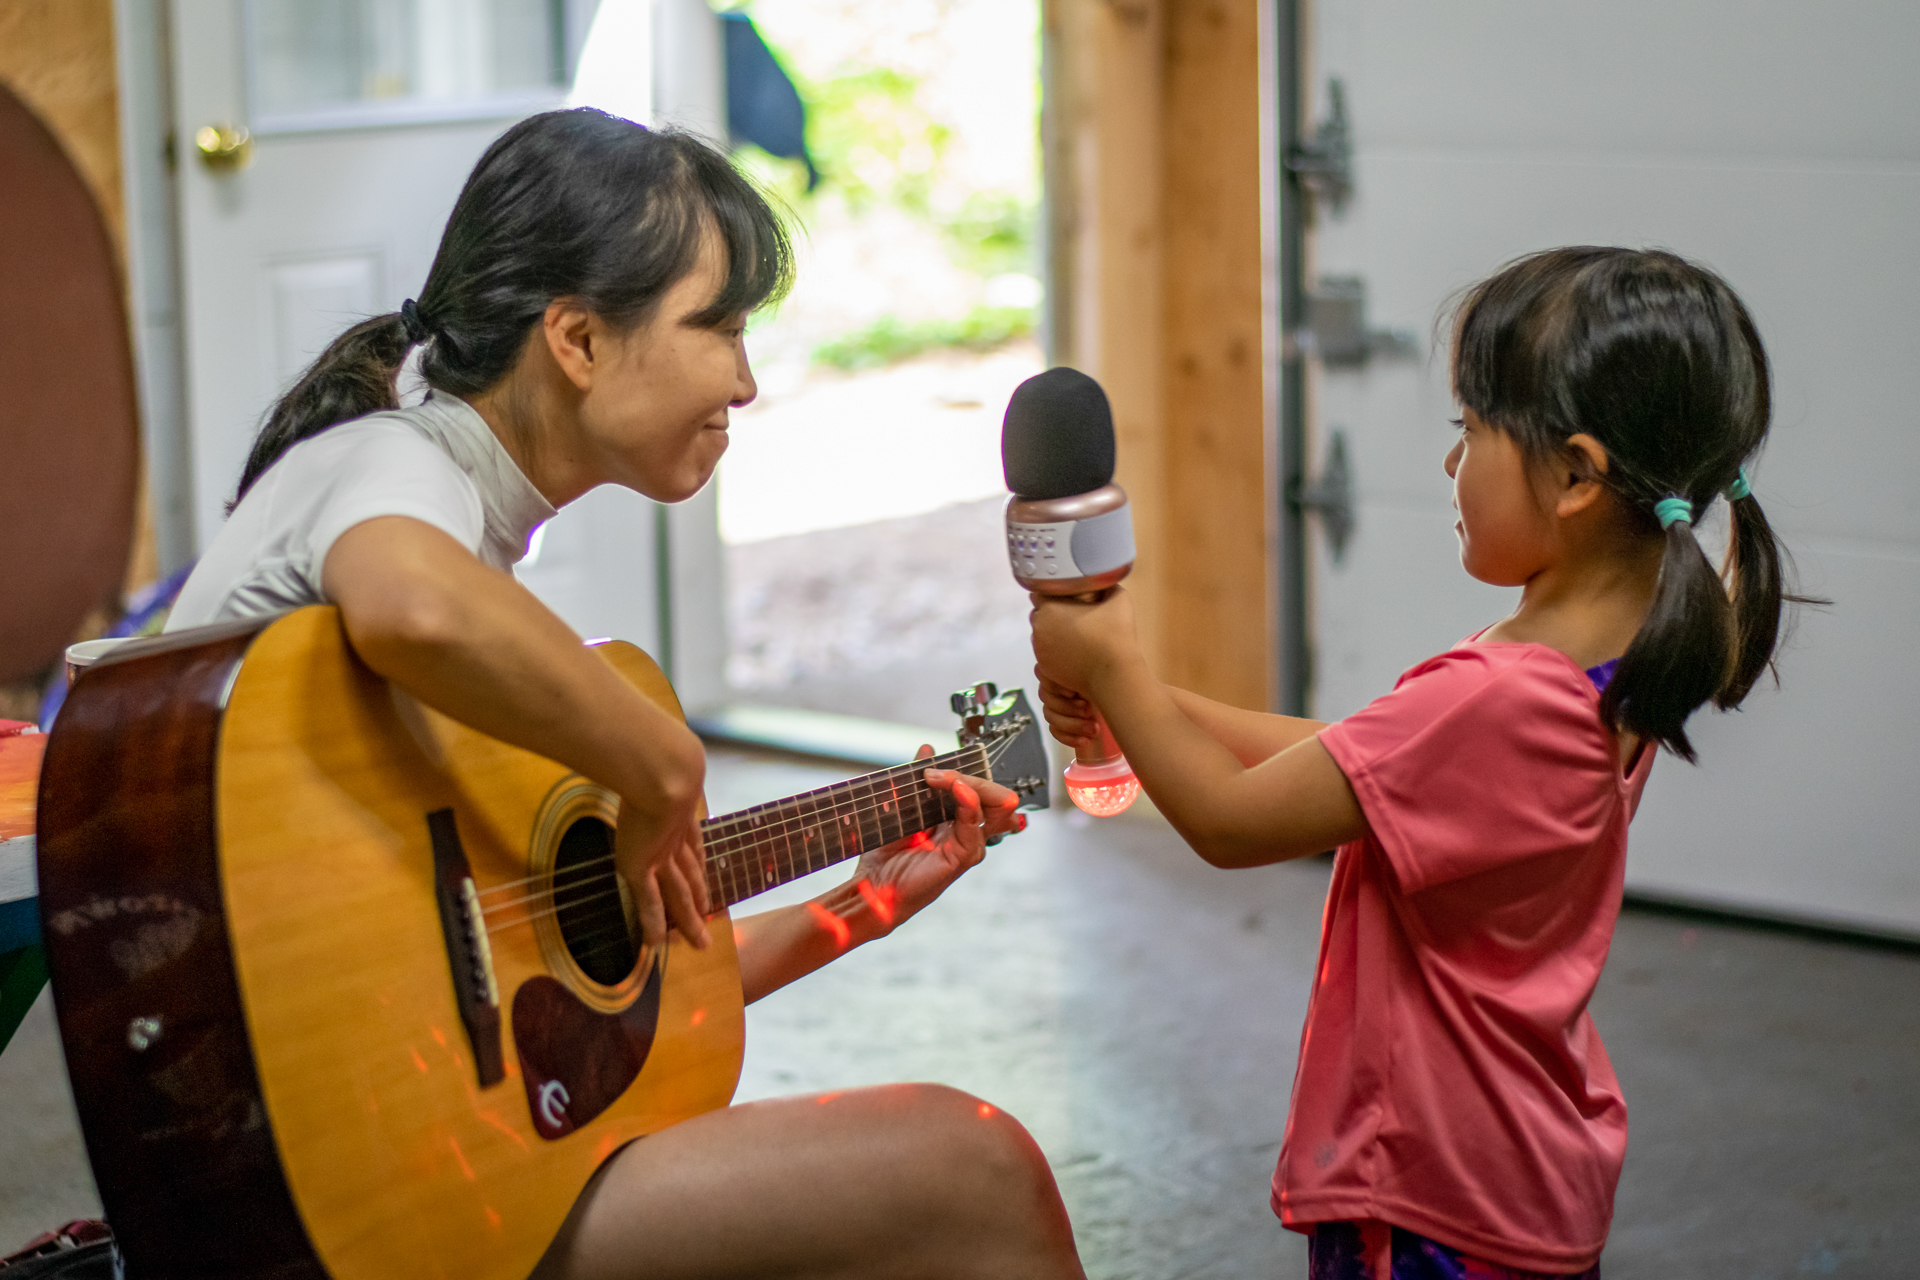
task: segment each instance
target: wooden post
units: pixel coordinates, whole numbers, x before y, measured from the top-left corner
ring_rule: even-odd
[[[1261,34],[1258,0],[1046,0],[1048,94],[1046,129],[1053,361],[1081,368],[1102,381],[1113,401],[1120,458],[1117,478],[1132,498],[1140,557],[1129,584],[1139,607],[1143,643],[1159,674],[1174,683],[1231,703],[1264,709],[1270,705],[1273,632],[1268,586],[1269,498],[1267,355],[1263,324]]]

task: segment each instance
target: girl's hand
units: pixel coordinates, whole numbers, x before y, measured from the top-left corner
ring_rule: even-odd
[[[983,860],[986,840],[1026,827],[1025,815],[1017,813],[1018,795],[997,783],[947,770],[928,769],[925,776],[931,787],[952,792],[956,801],[956,816],[930,833],[924,832],[862,856],[854,882],[877,927],[876,936],[883,936],[936,899],[960,875]],[[932,757],[932,746],[922,746],[916,759]]]
[[[1114,587],[1096,604],[1032,594],[1035,607],[1030,614],[1033,644],[1039,670],[1048,679],[1067,690],[1083,696],[1093,693],[1092,686],[1106,670],[1138,651],[1130,597],[1124,588]]]
[[[1088,700],[1050,678],[1041,667],[1035,666],[1043,712],[1052,736],[1069,747],[1077,747],[1097,740],[1098,714]]]

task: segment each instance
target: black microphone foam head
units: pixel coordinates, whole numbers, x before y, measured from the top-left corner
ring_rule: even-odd
[[[1111,483],[1115,462],[1115,444],[1111,409],[1106,395],[1095,379],[1065,366],[1050,369],[1023,382],[1012,394],[1004,419],[1002,441],[1003,470],[1009,491],[1026,498],[1053,499],[1091,492]]]

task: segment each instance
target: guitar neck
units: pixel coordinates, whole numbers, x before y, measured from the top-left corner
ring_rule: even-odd
[[[954,816],[955,803],[951,792],[930,787],[923,776],[927,768],[954,770],[980,777],[990,777],[985,744],[976,744],[954,752],[885,769],[816,790],[705,820],[702,824],[708,893],[715,907],[725,907],[831,865],[934,827]]]

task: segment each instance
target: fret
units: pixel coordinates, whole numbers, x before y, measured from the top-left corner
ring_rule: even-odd
[[[873,779],[867,776],[852,783],[855,798],[854,816],[862,851],[878,847],[885,843],[878,810],[879,798]]]
[[[765,817],[767,828],[766,838],[781,881],[786,882],[799,877],[790,838],[790,817],[788,802],[777,802]]]
[[[809,793],[796,797],[795,801],[797,817],[804,832],[805,864],[809,873],[822,869],[831,863],[828,853],[828,831],[817,801],[817,793]]]
[[[921,830],[931,830],[939,826],[943,819],[939,798],[941,794],[925,784],[924,780],[918,780],[914,793],[914,825]]]
[[[912,798],[916,784],[910,773],[902,777],[899,770],[889,770],[882,780],[885,796],[881,808],[882,843],[892,843],[918,830],[917,826],[911,825],[901,810],[903,803]]]

